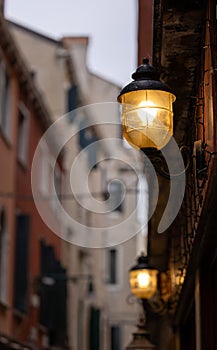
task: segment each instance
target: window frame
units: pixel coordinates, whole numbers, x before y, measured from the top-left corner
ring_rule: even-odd
[[[118,324],[113,324],[111,325],[110,326],[110,350],[121,350],[122,343],[121,338],[122,338],[121,336],[122,330],[120,325]],[[118,345],[117,347],[115,343],[114,345],[115,340],[117,341],[114,336],[115,335],[115,331],[117,331],[118,329],[118,339],[117,337],[118,341]]]
[[[111,247],[105,249],[105,282],[109,291],[115,291],[120,290],[123,282],[123,256],[122,247],[120,246],[111,246]],[[116,252],[116,258],[115,266],[116,264],[115,275],[115,283],[111,283],[110,272],[110,256],[111,258],[110,252],[112,251],[115,250]]]
[[[30,121],[30,113],[26,106],[25,106],[23,102],[19,102],[18,107],[18,115],[17,136],[17,157],[19,162],[25,167],[28,165],[28,154],[29,146],[28,148],[29,141]],[[22,124],[21,126],[22,130],[20,130],[20,118],[24,118],[22,120]]]
[[[5,137],[7,141],[10,141],[11,137],[11,127],[12,123],[11,110],[11,98],[12,100],[11,79],[10,74],[9,74],[5,64],[1,56],[0,59],[0,129],[4,137]]]
[[[115,201],[115,206],[117,201],[118,203],[120,199],[120,198],[124,197],[123,198],[119,205],[118,205],[113,209],[111,209],[110,215],[112,215],[114,217],[118,217],[124,214],[124,205],[125,200],[123,186],[122,182],[118,179],[113,180],[109,181],[108,186],[108,192],[112,198],[112,192],[114,197],[113,197]],[[113,190],[112,188],[113,186]],[[116,190],[115,188],[116,186]],[[113,205],[112,206],[113,208]]]

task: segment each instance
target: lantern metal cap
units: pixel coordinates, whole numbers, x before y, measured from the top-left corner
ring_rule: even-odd
[[[136,71],[132,74],[132,78],[135,80],[151,80],[151,79],[155,80],[159,80],[160,76],[159,72],[157,72],[155,68],[153,66],[149,64],[149,60],[146,58],[143,59],[143,64],[138,67]]]
[[[133,338],[129,345],[127,346],[126,350],[135,350],[142,349],[151,350],[156,349],[156,347],[155,345],[151,343],[150,338],[149,332],[146,330],[145,325],[144,319],[140,319],[138,326],[137,324],[137,329],[133,334]]]
[[[149,270],[157,270],[156,268],[150,265],[149,266],[148,259],[149,261],[148,256],[144,256],[143,252],[138,258],[137,260],[137,264],[130,269],[130,271],[146,269]]]
[[[124,87],[120,93],[117,99],[120,103],[121,101],[121,96],[124,94],[135,91],[142,90],[159,90],[167,92],[172,93],[171,89],[165,84],[159,80],[160,76],[159,72],[151,65],[149,64],[149,60],[146,58],[143,59],[143,64],[137,68],[136,72],[132,73],[132,77],[134,80]]]

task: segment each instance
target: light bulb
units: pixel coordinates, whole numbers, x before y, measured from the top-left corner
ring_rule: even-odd
[[[148,286],[150,281],[150,277],[148,273],[146,273],[142,272],[144,273],[139,273],[138,278],[137,276],[138,280],[139,287],[143,287],[144,288]]]
[[[157,110],[155,104],[151,101],[144,101],[140,102],[138,107],[139,107],[137,111],[140,119],[143,123],[145,125],[151,125],[153,122],[157,114]]]

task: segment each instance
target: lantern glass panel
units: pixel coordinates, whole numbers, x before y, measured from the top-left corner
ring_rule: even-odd
[[[173,113],[172,104],[175,100],[175,96],[169,92],[158,90],[137,90],[124,94],[120,97],[122,105],[122,117],[123,135],[130,144],[136,148],[151,148],[162,149],[169,141],[173,134]]]
[[[158,271],[153,269],[140,269],[136,270],[131,270],[130,273],[130,285],[131,291],[137,298],[142,299],[148,299],[152,297],[155,293],[157,289],[157,277]]]

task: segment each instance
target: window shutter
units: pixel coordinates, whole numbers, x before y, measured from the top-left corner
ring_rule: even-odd
[[[76,85],[72,85],[68,90],[68,109],[67,111],[69,112],[77,108],[78,102],[78,90]]]
[[[89,328],[89,350],[99,350],[100,348],[100,310],[96,308],[92,307],[90,309]]]
[[[86,153],[87,151],[88,161],[90,168],[96,168],[97,159],[98,145],[96,142],[98,140],[96,136],[91,128],[85,127],[85,121],[81,121],[79,129],[79,145],[81,149],[85,149],[87,147]],[[92,145],[89,147],[87,146]]]
[[[109,284],[116,284],[117,282],[117,250],[115,249],[111,249],[108,251],[109,257],[108,267],[109,269]]]
[[[120,350],[121,348],[121,331],[120,326],[116,325],[118,326],[112,326],[111,329],[111,350]]]
[[[45,326],[49,329],[50,337],[50,345],[59,345],[65,341],[66,321],[67,318],[66,313],[67,291],[67,278],[66,271],[61,265],[60,261],[56,258],[54,249],[51,245],[47,245],[43,242],[41,242],[41,277],[45,276],[50,277],[54,280],[54,283],[50,285],[46,285],[42,280],[40,291],[40,323]]]
[[[15,254],[15,258],[14,281],[14,307],[21,312],[25,312],[27,309],[27,303],[28,281],[28,274],[29,270],[28,266],[29,254],[28,256],[29,248],[29,237],[30,219],[29,215],[18,215],[16,221],[16,231]]]

